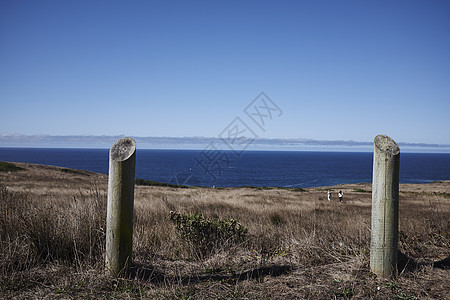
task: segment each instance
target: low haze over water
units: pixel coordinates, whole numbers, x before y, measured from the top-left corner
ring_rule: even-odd
[[[137,150],[136,173],[137,178],[169,183],[205,186],[230,187],[248,185],[254,186],[307,187],[328,186],[349,183],[371,182],[372,176],[372,153],[326,152],[254,151],[246,151],[239,156],[232,151],[208,152],[197,150]],[[102,173],[108,173],[108,149],[64,149],[0,148],[0,161],[24,162],[59,166],[68,168],[81,169]],[[426,183],[437,180],[450,180],[450,154],[402,153],[400,160],[400,183]]]

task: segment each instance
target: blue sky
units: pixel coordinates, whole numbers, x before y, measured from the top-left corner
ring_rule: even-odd
[[[0,135],[118,135],[162,137],[216,137],[238,116],[261,138],[370,141],[379,133],[388,134],[398,142],[444,144],[450,145],[450,1],[440,1],[144,1],[10,1],[0,0],[0,100],[1,106]],[[264,132],[247,118],[243,110],[263,90],[283,112],[282,116],[272,119]]]

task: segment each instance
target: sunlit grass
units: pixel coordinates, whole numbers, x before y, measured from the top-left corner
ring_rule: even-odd
[[[346,202],[326,201],[326,189],[308,189],[303,192],[282,189],[230,188],[219,189],[207,188],[181,189],[170,187],[136,185],[133,248],[135,265],[129,278],[109,278],[103,272],[104,259],[107,176],[64,171],[54,168],[29,165],[26,172],[6,173],[1,177],[0,200],[0,297],[37,297],[41,294],[51,297],[112,298],[169,298],[173,299],[208,298],[292,299],[297,298],[394,298],[399,295],[420,298],[442,298],[446,296],[449,271],[431,267],[431,262],[446,259],[450,245],[448,226],[450,206],[445,196],[448,190],[448,183],[436,183],[436,192],[401,192],[400,211],[400,250],[410,261],[409,269],[401,269],[399,277],[391,279],[389,285],[371,274],[368,266],[370,242],[370,194],[361,191],[370,190],[370,185],[339,187],[345,191]],[[187,217],[200,214],[199,222],[203,222],[193,239],[188,238],[190,233],[180,233],[170,216],[171,210]],[[237,220],[246,233],[231,242],[234,234],[226,235],[212,232],[206,241],[200,236],[230,219]],[[227,231],[238,229],[230,225]],[[198,248],[192,243],[204,243]]]

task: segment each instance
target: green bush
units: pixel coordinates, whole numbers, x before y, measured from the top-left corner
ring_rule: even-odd
[[[248,229],[233,219],[207,219],[200,213],[194,213],[190,215],[185,214],[181,214],[174,212],[170,212],[170,220],[174,223],[178,236],[191,243],[193,247],[197,250],[200,257],[206,256],[214,251],[219,246],[230,245],[242,242],[245,238]]]
[[[167,183],[165,183],[153,181],[142,179],[135,179],[135,183],[136,185],[147,186],[159,186],[163,187],[180,188],[189,188],[189,186],[183,185],[179,185]]]
[[[270,216],[270,220],[273,225],[279,226],[283,224],[284,224],[284,220],[282,216],[278,213],[272,213]]]
[[[25,170],[24,168],[16,166],[15,164],[7,162],[0,162],[0,172],[9,172]]]

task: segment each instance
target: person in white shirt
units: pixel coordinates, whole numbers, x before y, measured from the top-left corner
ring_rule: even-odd
[[[338,192],[339,202],[343,202],[343,193],[341,190]]]
[[[328,196],[327,194],[328,198],[328,201],[331,201],[331,193],[332,192],[328,191]]]

